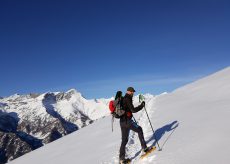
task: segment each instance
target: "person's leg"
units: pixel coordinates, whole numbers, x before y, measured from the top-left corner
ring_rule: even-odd
[[[142,148],[142,149],[146,149],[147,147],[144,137],[142,128],[135,122],[132,120],[131,119],[130,129],[133,130],[133,131],[138,133],[138,135]]]
[[[120,148],[120,154],[119,156],[120,160],[124,160],[125,158],[125,148],[128,141],[129,133],[130,129],[126,127],[128,126],[127,125],[125,121],[124,122],[120,122],[121,131],[122,139],[121,145]]]

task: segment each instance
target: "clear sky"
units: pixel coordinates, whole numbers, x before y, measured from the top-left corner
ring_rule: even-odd
[[[113,97],[115,91],[119,89],[125,91],[128,86],[134,86],[139,93],[147,93],[158,94],[165,91],[169,92],[181,86],[224,68],[230,65],[230,0],[224,0],[100,0],[0,0],[0,62],[1,66],[0,83],[0,96],[8,96],[16,93],[23,94],[34,92],[42,93],[49,91],[65,91],[74,87],[87,98]]]

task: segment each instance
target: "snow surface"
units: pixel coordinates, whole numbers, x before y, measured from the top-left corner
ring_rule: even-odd
[[[155,130],[155,134],[163,151],[156,151],[143,160],[139,160],[141,147],[136,133],[131,132],[129,141],[127,147],[127,157],[132,158],[132,163],[177,164],[226,164],[230,162],[230,158],[229,154],[230,150],[230,108],[230,66],[228,68],[202,79],[178,89],[171,93],[157,96],[150,95],[146,95],[146,107],[152,123]],[[12,164],[39,164],[43,163],[52,164],[74,163],[91,164],[104,163],[102,164],[113,163],[118,163],[118,156],[121,139],[120,132],[119,121],[115,119],[114,126],[114,132],[111,132],[111,117],[107,116],[96,121],[92,124],[78,131],[60,139],[21,157],[9,163]],[[146,141],[148,141],[148,145],[152,145],[156,144],[154,137],[144,110],[134,116],[143,129]],[[134,97],[134,104],[138,105],[138,98]]]

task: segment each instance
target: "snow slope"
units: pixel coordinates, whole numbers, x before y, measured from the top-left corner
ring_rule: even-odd
[[[188,85],[180,88],[171,94],[165,96],[158,99],[155,105],[156,111],[153,119],[159,127],[172,121],[176,120],[179,122],[179,126],[171,138],[166,144],[162,152],[157,154],[156,162],[162,164],[167,163],[176,164],[189,163],[204,164],[208,163],[211,164],[226,164],[230,162],[230,158],[229,154],[230,150],[230,97],[230,67],[226,68],[226,69]],[[164,141],[164,138],[160,141]]]
[[[110,99],[99,99],[87,100],[78,92],[74,88],[66,92],[50,92],[42,94],[38,94],[20,95],[16,94],[6,98],[0,99],[0,163],[5,163],[10,160],[12,160],[29,152],[53,141],[59,138],[82,128],[88,125],[94,121],[110,114],[107,109]]]
[[[156,136],[163,151],[156,151],[143,161],[139,160],[140,154],[140,144],[138,140],[137,135],[131,132],[129,142],[127,146],[127,157],[132,158],[132,163],[178,164],[226,164],[230,162],[230,158],[229,154],[230,150],[230,130],[229,126],[230,122],[230,66],[228,68],[176,90],[172,93],[168,94],[163,94],[158,96],[146,95],[146,107],[155,131]],[[111,132],[111,119],[109,116],[98,120],[94,123],[80,130],[47,145],[9,163],[12,164],[35,164],[46,163],[50,164],[77,163],[91,164],[92,163],[118,163],[118,154],[120,143],[120,129],[118,119],[114,124],[114,133]],[[143,128],[145,138],[149,145],[154,145],[156,144],[144,110],[135,115],[138,122]],[[138,104],[138,100],[135,96],[134,104]]]

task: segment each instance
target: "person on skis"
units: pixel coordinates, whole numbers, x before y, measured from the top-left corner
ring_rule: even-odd
[[[143,152],[149,152],[147,151],[151,149],[148,147],[147,146],[144,137],[142,127],[137,124],[137,122],[133,121],[133,114],[131,113],[135,113],[141,110],[145,107],[145,102],[143,101],[139,106],[135,107],[133,105],[133,101],[132,99],[135,91],[133,87],[128,87],[127,90],[126,94],[122,100],[122,107],[124,111],[125,109],[125,113],[120,119],[120,124],[121,130],[122,140],[120,148],[120,152],[119,157],[120,164],[125,164],[130,162],[131,160],[127,158],[126,160],[125,155],[125,151],[126,145],[128,141],[129,135],[130,130],[131,130],[137,133],[142,147]]]

